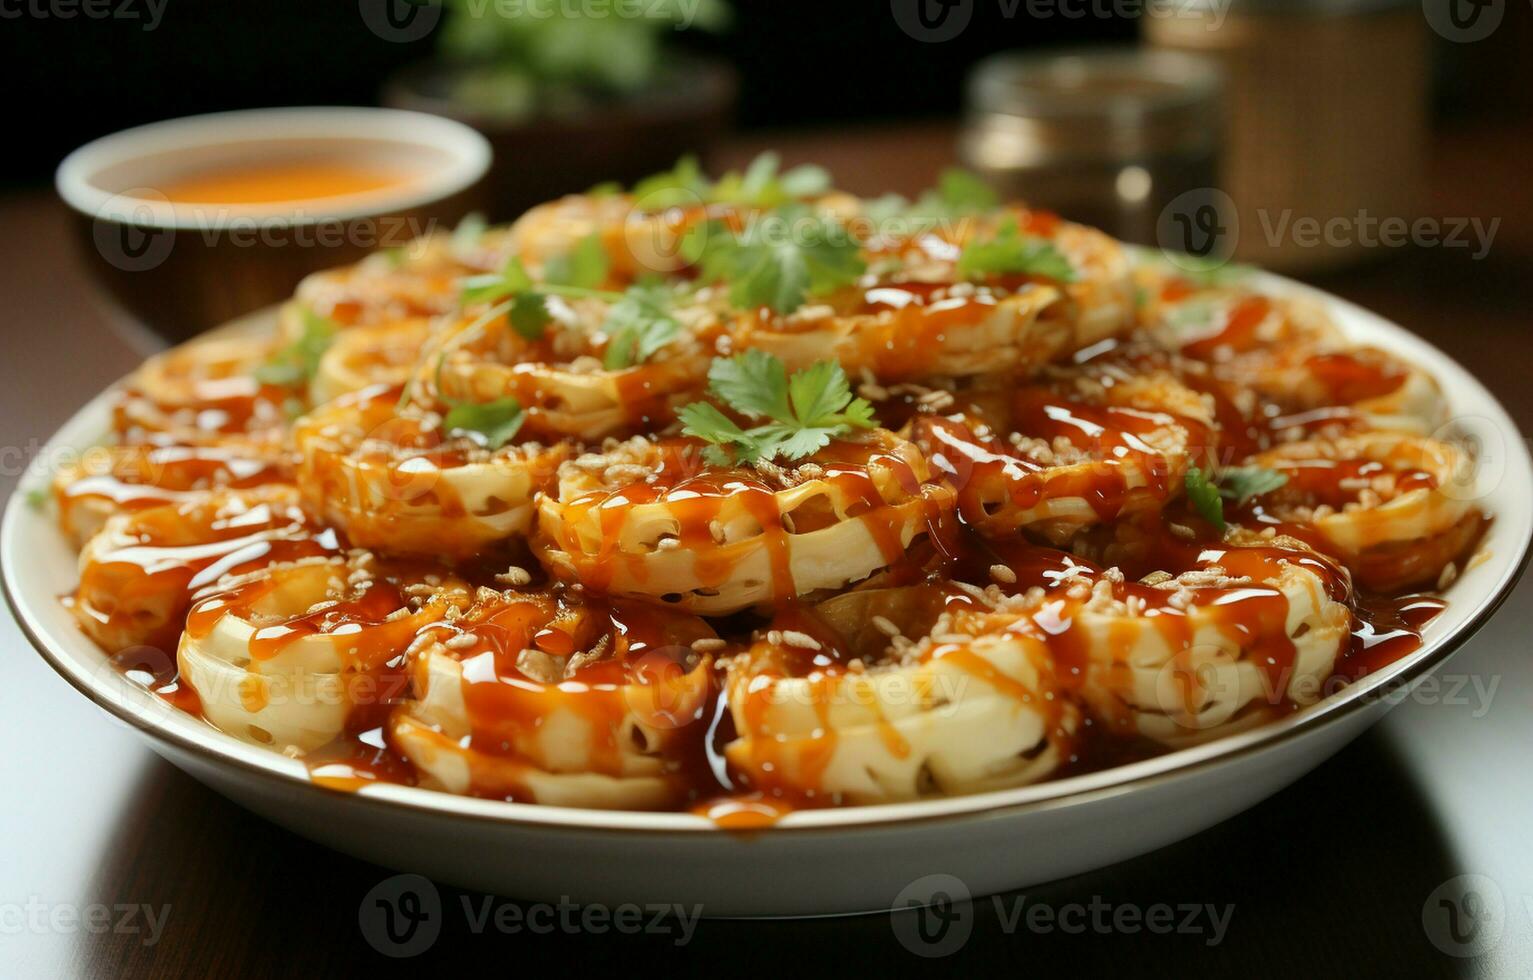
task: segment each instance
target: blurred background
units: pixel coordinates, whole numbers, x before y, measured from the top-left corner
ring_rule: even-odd
[[[1435,207],[1428,172],[1442,134],[1526,129],[1533,102],[1533,6],[1523,0],[868,0],[834,4],[793,0],[332,0],[307,3],[188,3],[183,0],[6,0],[0,12],[0,80],[10,94],[8,151],[0,157],[0,183],[16,190],[45,186],[62,155],[90,139],[133,125],[184,115],[260,106],[381,104],[435,112],[470,123],[491,138],[498,159],[480,204],[496,219],[509,219],[534,202],[610,179],[630,181],[693,151],[718,168],[760,147],[782,145],[790,155],[819,154],[848,189],[865,193],[919,191],[945,160],[964,162],[1014,194],[1141,242],[1305,272],[1337,268],[1378,251],[1362,243],[1272,241],[1273,214],[1356,221],[1355,211],[1412,221]],[[1191,51],[1220,72],[1212,81],[1184,63],[1146,58],[1142,52]]]

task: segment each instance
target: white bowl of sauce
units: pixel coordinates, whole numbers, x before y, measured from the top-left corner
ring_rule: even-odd
[[[478,203],[477,192],[492,159],[489,142],[468,126],[429,114],[363,107],[303,107],[218,113],[156,123],[105,136],[74,151],[58,167],[55,184],[62,199],[79,215],[84,253],[115,300],[157,332],[171,339],[182,339],[225,320],[286,298],[302,276],[450,225]]]

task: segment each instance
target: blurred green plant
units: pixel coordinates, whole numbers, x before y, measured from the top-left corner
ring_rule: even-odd
[[[458,101],[483,111],[509,117],[577,112],[592,104],[644,90],[661,74],[669,34],[692,29],[716,31],[728,26],[732,13],[726,0],[440,0],[446,12],[438,46],[442,58],[456,68],[451,94]]]

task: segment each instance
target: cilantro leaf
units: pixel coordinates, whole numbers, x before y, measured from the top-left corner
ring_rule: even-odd
[[[713,202],[767,208],[779,206],[798,199],[822,195],[830,189],[831,179],[828,171],[816,165],[803,165],[779,174],[780,158],[775,152],[767,151],[758,155],[747,167],[743,173],[728,172],[708,191],[707,198]]]
[[[340,328],[330,319],[305,308],[301,312],[302,330],[298,338],[273,354],[269,360],[255,369],[254,376],[260,383],[285,387],[298,387],[308,383],[317,373],[320,359],[333,341]]]
[[[594,288],[602,284],[608,276],[610,263],[599,234],[594,232],[579,242],[573,251],[568,254],[553,256],[544,265],[544,279],[549,284],[587,288]]]
[[[793,312],[812,295],[820,295],[856,281],[866,269],[857,241],[841,226],[826,215],[814,213],[805,205],[789,205],[754,217],[738,235],[716,222],[694,235],[688,246],[689,257],[699,262],[704,281],[728,281],[730,302],[738,308],[748,310],[767,308],[781,315]]]
[[[753,349],[726,359],[714,359],[709,370],[710,391],[731,407],[745,415],[762,416],[781,421],[792,418],[786,367],[780,359],[764,351]]]
[[[981,178],[969,171],[959,168],[948,168],[940,174],[936,194],[939,201],[953,214],[982,212],[994,209],[999,205],[999,198],[993,188]]]
[[[53,497],[48,487],[39,486],[25,490],[25,500],[29,508],[38,511],[44,511]]]
[[[604,366],[609,370],[616,370],[642,363],[679,335],[682,326],[669,312],[670,293],[662,287],[632,286],[620,300],[610,308],[602,328],[608,336],[608,344],[604,356]]]
[[[552,315],[548,309],[545,295],[532,292],[524,292],[513,297],[508,315],[512,327],[520,335],[529,340],[536,341],[543,337],[545,328],[552,319]]]
[[[989,241],[971,241],[964,247],[957,264],[957,274],[964,279],[981,279],[996,275],[1020,273],[1043,276],[1065,282],[1075,282],[1077,274],[1070,262],[1053,244],[1043,239],[1020,235],[1015,219],[1007,219]]]
[[[848,379],[840,365],[833,361],[819,361],[805,369],[794,373],[788,386],[793,415],[807,425],[836,424],[825,420],[833,419],[853,400]]]
[[[488,228],[488,224],[483,214],[476,211],[465,215],[454,229],[449,242],[449,250],[453,255],[461,258],[470,255],[477,246]]]
[[[466,305],[497,302],[510,296],[530,290],[534,284],[519,257],[511,257],[499,273],[489,273],[468,277],[461,282],[460,303]]]
[[[602,281],[607,275],[607,257],[595,235],[582,242],[571,256],[563,257],[561,262],[550,261],[547,269],[566,280],[536,284],[519,258],[513,256],[499,272],[468,277],[461,282],[460,303],[464,306],[510,300],[509,314],[512,328],[529,340],[539,340],[553,317],[547,306],[547,296],[594,297],[617,302],[623,294],[595,289],[585,283]]]
[[[1185,488],[1189,500],[1198,514],[1222,532],[1227,528],[1223,514],[1223,501],[1217,486],[1207,478],[1200,468],[1194,466],[1187,469],[1184,479]]]
[[[934,227],[941,222],[991,211],[999,205],[999,196],[983,179],[961,168],[948,168],[940,174],[937,187],[927,190],[913,204],[897,194],[891,194],[864,202],[863,213],[869,220],[879,224],[898,221],[910,225],[907,234]]]
[[[1273,491],[1287,484],[1289,478],[1287,474],[1276,470],[1255,466],[1227,467],[1218,476],[1219,491],[1222,496],[1235,501],[1237,506],[1242,506],[1251,499]]]
[[[711,404],[700,402],[685,406],[680,413],[685,433],[710,443],[706,456],[709,462],[751,464],[779,457],[791,460],[810,456],[850,429],[873,427],[872,406],[861,398],[854,398],[842,366],[832,361],[819,362],[789,377],[781,360],[760,350],[751,350],[727,359],[716,359],[710,367],[710,393],[743,416],[768,419],[765,423],[745,430]]]
[[[779,173],[780,157],[775,152],[767,151],[758,155],[742,172],[730,171],[714,183],[704,175],[694,157],[684,156],[672,170],[643,179],[633,187],[633,198],[646,210],[654,211],[705,203],[723,203],[755,208],[772,208],[797,200],[822,195],[830,189],[832,181],[825,168],[814,165],[802,165]]]
[[[683,423],[683,433],[710,443],[703,453],[706,462],[722,466],[762,457],[764,446],[759,438],[742,429],[712,404],[705,402],[695,402],[682,407],[678,412],[678,417]]]
[[[525,415],[520,404],[516,399],[508,397],[485,403],[459,402],[452,405],[443,419],[443,425],[452,434],[474,433],[482,437],[488,449],[497,451],[515,436],[525,420]]]
[[[639,181],[633,188],[632,194],[636,202],[646,210],[661,211],[671,207],[680,207],[702,203],[707,199],[713,187],[702,173],[696,157],[687,154],[681,158],[671,170],[652,175]]]

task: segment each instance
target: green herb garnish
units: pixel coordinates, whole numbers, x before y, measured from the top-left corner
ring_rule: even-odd
[[[1007,219],[989,241],[973,241],[964,247],[957,264],[957,273],[963,279],[978,279],[1007,274],[1031,274],[1066,282],[1076,281],[1077,274],[1070,262],[1053,244],[1044,239],[1020,235],[1015,219]]]
[[[599,234],[594,232],[580,241],[572,252],[552,257],[545,263],[543,278],[547,284],[593,289],[601,285],[608,276],[610,263]]]
[[[484,403],[462,402],[453,403],[443,418],[443,425],[451,433],[473,432],[482,436],[488,449],[492,451],[500,449],[516,435],[525,420],[525,414],[519,402],[514,398],[507,397]]]
[[[551,282],[535,283],[519,258],[513,256],[499,272],[477,275],[463,280],[459,301],[464,306],[482,303],[495,303],[510,300],[508,307],[512,328],[528,340],[540,340],[552,316],[545,301],[550,294],[573,298],[597,298],[616,303],[624,294],[568,282]],[[588,281],[598,273],[597,262],[583,244],[557,271],[563,276]],[[606,258],[603,254],[600,261],[600,278],[606,278]]]
[[[728,172],[713,185],[708,195],[708,201],[766,208],[775,207],[800,199],[822,195],[830,189],[831,179],[827,170],[815,165],[803,165],[779,174],[780,158],[774,151],[760,153],[742,173]]]
[[[1235,502],[1236,507],[1243,506],[1251,499],[1279,489],[1288,482],[1288,475],[1272,469],[1255,466],[1226,467],[1211,479],[1198,467],[1189,467],[1184,481],[1188,497],[1197,512],[1221,531],[1226,527],[1223,512],[1223,501],[1227,499]]]
[[[1242,506],[1251,499],[1276,490],[1287,484],[1289,478],[1287,474],[1273,469],[1254,466],[1228,467],[1219,473],[1217,482],[1222,496],[1235,501],[1237,506]]]
[[[777,458],[796,459],[809,456],[826,446],[833,437],[874,426],[872,405],[860,398],[854,398],[842,367],[834,361],[820,361],[789,377],[782,360],[760,350],[751,350],[727,359],[714,359],[709,371],[710,393],[742,416],[769,421],[744,430],[711,403],[699,402],[685,406],[679,413],[684,433],[709,443],[704,459],[716,465],[753,464]]]
[[[449,250],[454,256],[461,257],[469,255],[477,247],[488,227],[485,217],[480,212],[470,212],[461,219],[450,235]]]
[[[611,307],[602,328],[608,336],[608,344],[604,356],[604,366],[609,370],[618,370],[642,363],[680,334],[681,325],[670,313],[671,292],[662,286],[638,285],[631,288]]]
[[[443,418],[443,425],[449,434],[477,433],[483,438],[488,449],[492,451],[498,450],[517,434],[525,420],[525,413],[516,398],[508,397],[482,403],[452,400],[442,393],[441,375],[447,356],[445,351],[437,359],[435,373],[436,396],[449,407]],[[408,395],[408,385],[405,390]]]
[[[634,198],[647,210],[657,211],[672,207],[710,203],[731,204],[756,208],[770,208],[826,193],[831,187],[831,177],[824,168],[814,165],[802,165],[779,173],[780,157],[775,152],[767,151],[758,155],[743,172],[729,171],[715,182],[703,175],[695,157],[684,156],[673,169],[641,180],[633,189]]]
[[[940,174],[934,198],[927,197],[928,203],[939,203],[949,214],[970,214],[991,211],[999,205],[999,197],[992,187],[977,175],[960,168],[948,168]]]
[[[912,223],[920,227],[931,227],[943,221],[988,212],[999,206],[999,198],[993,188],[981,178],[961,168],[949,168],[940,173],[936,188],[925,191],[914,204],[897,194],[890,194],[863,202],[863,214],[875,224],[898,220]]]
[[[1200,468],[1194,466],[1187,469],[1184,479],[1184,483],[1188,499],[1198,514],[1218,529],[1222,533],[1226,527],[1223,511],[1223,501],[1217,486],[1207,478]]]
[[[301,311],[303,327],[299,337],[273,354],[269,360],[255,369],[254,376],[260,383],[285,387],[298,387],[307,384],[317,373],[320,360],[340,329],[333,321],[306,308]]]
[[[866,269],[857,241],[834,220],[803,205],[789,205],[754,217],[737,236],[720,223],[694,226],[683,243],[684,255],[699,263],[702,280],[728,282],[730,303],[742,310],[768,308],[781,315],[793,312],[812,295],[820,295],[855,282]]]

